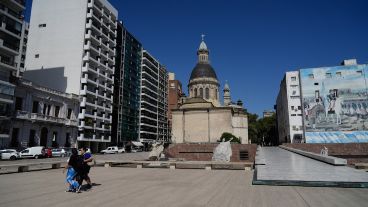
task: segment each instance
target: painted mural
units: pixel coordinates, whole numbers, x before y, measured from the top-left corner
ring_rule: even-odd
[[[305,138],[307,143],[338,143],[361,142],[368,142],[368,90],[367,85],[368,65],[354,65],[350,66],[342,66],[318,68],[304,69],[300,70],[300,74],[302,98],[304,112],[303,116],[305,128]]]

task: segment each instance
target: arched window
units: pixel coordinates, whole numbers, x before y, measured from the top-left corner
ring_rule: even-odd
[[[194,97],[197,97],[198,96],[197,89],[196,87],[194,90]]]
[[[205,91],[205,98],[208,99],[209,99],[209,88],[206,88]]]
[[[216,101],[218,98],[218,89],[216,89],[216,94],[215,92]]]
[[[199,89],[200,93],[200,97],[203,98],[203,88],[201,88]]]

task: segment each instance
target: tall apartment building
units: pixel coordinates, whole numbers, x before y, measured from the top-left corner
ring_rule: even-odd
[[[303,121],[300,88],[299,71],[293,71],[291,72],[286,72],[286,73],[280,85],[280,90],[277,99],[276,104],[277,118],[279,138],[279,144],[284,143],[299,143],[303,141]]]
[[[19,54],[16,59],[17,65],[17,72],[16,76],[18,77],[22,77],[25,69],[26,50],[27,48],[28,39],[29,27],[29,23],[25,21],[23,21],[22,31],[20,45],[19,50]]]
[[[180,106],[182,102],[182,97],[184,97],[184,94],[182,89],[182,85],[180,81],[175,79],[175,74],[173,73],[169,73],[169,78],[168,101],[168,119],[169,133],[169,137],[171,138],[172,118],[172,110],[174,109],[178,109]]]
[[[113,132],[114,134],[112,142],[118,145],[122,145],[129,141],[137,141],[139,138],[139,119],[140,103],[141,74],[142,44],[120,23],[118,23],[117,55],[117,67],[115,71],[115,80],[114,97],[116,97],[113,115]]]
[[[0,137],[1,143],[8,143],[11,125],[10,119],[12,114],[11,110],[13,102],[15,86],[13,82],[13,78],[16,74],[17,70],[17,66],[16,59],[19,54],[19,49],[22,36],[22,26],[23,18],[22,14],[25,9],[25,0],[7,0],[0,2]]]
[[[153,140],[164,141],[168,141],[168,132],[167,113],[168,105],[167,101],[168,79],[168,75],[166,69],[150,54],[145,50],[143,50],[142,55],[142,66],[141,81],[140,104],[139,137],[141,141],[148,141]]]
[[[27,51],[26,68],[24,77],[36,83],[62,92],[79,95],[80,99],[79,122],[78,144],[90,147],[92,151],[98,151],[111,141],[111,130],[114,76],[115,64],[118,11],[106,0],[33,0]]]

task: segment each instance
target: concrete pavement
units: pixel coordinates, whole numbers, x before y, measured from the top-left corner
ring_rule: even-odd
[[[319,161],[276,147],[263,147],[258,149],[257,154],[257,160],[263,160],[263,165],[256,166],[256,179],[255,184],[286,185],[296,185],[319,186],[330,186],[353,187],[368,187],[368,173],[345,166],[335,166]]]
[[[66,188],[64,181],[65,175],[61,173],[62,169],[22,173],[0,175],[0,206],[69,206],[148,206],[152,207],[159,206],[186,206],[190,207],[209,206],[254,206],[259,207],[263,206],[282,207],[286,206],[301,207],[308,206],[325,207],[352,206],[356,207],[368,205],[368,189],[326,188],[279,186],[255,186],[251,184],[253,172],[248,171],[216,170],[218,171],[195,170],[143,169],[121,168],[117,167],[113,168],[94,167],[91,171],[91,177],[93,182],[98,184],[92,190],[78,194],[64,192]]]

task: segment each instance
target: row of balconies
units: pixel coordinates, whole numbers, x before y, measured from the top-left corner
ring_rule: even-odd
[[[83,61],[92,61],[95,65],[102,66],[105,70],[107,72],[111,72],[109,73],[113,74],[115,70],[115,66],[110,66],[108,62],[103,63],[102,64],[101,59],[100,57],[91,55],[92,54],[88,51],[87,51],[83,58]]]
[[[115,27],[117,27],[116,18],[117,17],[113,17],[108,10],[99,6],[95,3],[95,0],[91,0],[87,5],[88,8],[94,8],[99,12],[101,13],[99,14],[106,16],[113,25],[115,25]]]
[[[23,18],[21,14],[21,12],[16,12],[6,7],[5,5],[1,4],[0,5],[0,13],[1,13],[14,20],[22,24],[22,18]]]
[[[113,88],[114,88],[112,83],[104,82],[106,81],[101,81],[98,76],[94,77],[93,77],[92,73],[90,76],[88,73],[84,73],[81,79],[81,83],[85,83],[86,84],[87,82],[91,83],[99,88],[101,88],[105,90],[106,91],[110,91],[108,92],[113,93]],[[105,76],[102,77],[105,78]],[[101,84],[102,83],[104,84]]]
[[[93,89],[88,89],[86,85],[81,91],[80,89],[80,95],[84,96],[85,95],[90,94],[90,95],[98,97],[106,100],[112,103],[113,101],[113,95],[112,93],[109,97],[106,92],[99,92],[98,88],[94,93],[92,90]]]
[[[36,113],[31,113],[27,111],[17,111],[16,114],[16,118],[18,119],[22,119],[34,121],[46,122],[58,124],[61,124],[69,126],[78,126],[77,120],[73,120],[65,118],[63,118],[52,116]]]
[[[92,28],[94,32],[95,30],[98,39],[103,38],[104,38],[105,41],[109,41],[110,44],[111,42],[113,46],[116,46],[116,40],[117,34],[116,30],[114,33],[107,32],[101,27],[95,24],[92,19],[89,19],[86,24],[86,29],[92,30]]]
[[[112,115],[106,114],[104,113],[100,115],[102,116],[97,115],[97,112],[86,112],[86,109],[82,109],[82,111],[78,116],[78,118],[84,120],[82,119],[89,118],[96,120],[102,120],[104,123],[109,124],[112,122]],[[84,126],[83,127],[87,125],[85,123],[80,125]],[[94,114],[89,114],[89,113],[93,113]],[[81,123],[83,122],[82,120]]]
[[[116,29],[116,25],[106,21],[106,16],[104,22],[104,17],[98,16],[92,9],[91,11],[87,13],[87,19],[92,19],[93,22],[98,23],[100,27],[104,27],[108,32],[112,34],[112,36],[116,36],[117,34]]]

